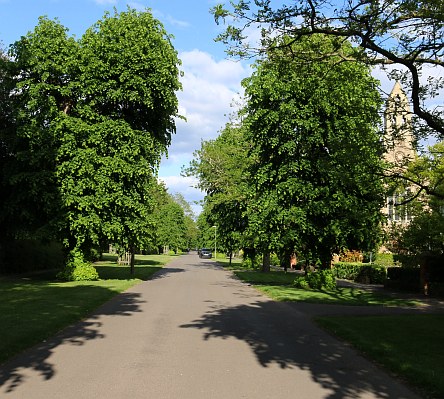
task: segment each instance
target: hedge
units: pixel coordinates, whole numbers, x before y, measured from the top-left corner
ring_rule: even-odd
[[[373,263],[372,264],[354,263],[343,262],[339,262],[334,264],[334,266],[332,270],[336,278],[349,280],[361,283],[372,284],[384,284],[387,276],[386,267]]]

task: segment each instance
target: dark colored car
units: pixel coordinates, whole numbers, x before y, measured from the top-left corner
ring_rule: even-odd
[[[208,259],[212,258],[212,251],[210,249],[202,248],[199,252],[199,257],[202,258],[208,258]]]

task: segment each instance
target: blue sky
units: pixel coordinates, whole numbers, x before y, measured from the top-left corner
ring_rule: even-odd
[[[182,68],[184,75],[182,79],[183,91],[178,93],[180,112],[187,118],[187,122],[177,120],[177,133],[173,137],[168,158],[162,160],[159,176],[166,184],[170,193],[181,192],[189,203],[203,199],[203,194],[192,186],[197,183],[191,179],[180,176],[181,167],[190,162],[196,149],[200,148],[201,141],[215,138],[228,120],[228,115],[236,110],[230,106],[239,96],[241,80],[252,73],[246,62],[227,60],[223,44],[215,43],[214,39],[222,28],[216,25],[209,9],[221,0],[140,0],[136,1],[108,0],[0,0],[0,43],[5,47],[17,40],[35,27],[39,16],[45,15],[51,18],[56,18],[78,38],[107,11],[111,11],[115,6],[119,12],[125,10],[128,5],[139,10],[150,8],[154,16],[163,23],[168,33],[175,36],[173,43],[183,63]],[[374,76],[380,79],[382,89],[389,94],[394,83],[389,81],[383,71],[374,70]],[[282,3],[282,0],[273,0],[273,4]],[[194,206],[196,213],[200,210],[200,206]]]
[[[45,15],[51,18],[58,18],[61,24],[68,28],[70,34],[80,38],[87,28],[103,17],[105,11],[112,11],[114,6],[120,11],[126,10],[127,5],[140,10],[150,8],[154,16],[162,22],[168,33],[174,35],[173,43],[183,63],[182,68],[184,75],[182,79],[183,91],[178,93],[180,111],[187,118],[187,122],[177,120],[177,133],[173,138],[168,157],[162,160],[159,176],[166,184],[170,193],[181,192],[189,203],[203,198],[203,194],[192,186],[196,183],[190,178],[184,178],[180,176],[181,167],[188,164],[194,151],[200,148],[201,141],[215,138],[228,119],[228,115],[235,110],[230,106],[240,91],[240,81],[251,73],[251,69],[244,63],[226,60],[223,44],[213,42],[221,28],[216,25],[209,10],[218,0],[142,0],[138,1],[100,0],[0,0],[0,41],[4,48],[35,28],[39,16]],[[194,206],[195,211],[199,213],[199,206]]]

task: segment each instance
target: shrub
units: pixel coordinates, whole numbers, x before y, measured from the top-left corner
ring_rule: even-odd
[[[321,272],[319,271],[317,272],[315,272],[307,273],[305,277],[310,288],[320,290],[322,287],[322,279]]]
[[[386,267],[382,265],[376,264],[350,263],[341,262],[337,262],[332,270],[335,277],[362,283],[373,284],[384,284],[386,277]]]
[[[328,290],[334,290],[336,287],[336,280],[332,271],[333,270],[323,270],[317,273],[321,273],[322,285],[322,287]]]
[[[334,290],[336,287],[336,281],[334,276],[331,270],[322,270],[308,273],[304,276],[299,276],[294,280],[293,285],[298,288],[307,289],[309,288],[319,290],[323,289],[330,290]]]
[[[358,276],[361,263],[336,262],[332,270],[336,278],[350,280],[354,281],[357,277]]]
[[[280,266],[281,264],[281,263],[277,254],[273,253],[272,253],[270,257],[270,261],[271,265],[276,266]]]
[[[355,281],[358,282],[368,284],[384,284],[386,280],[387,276],[387,267],[375,264],[365,265],[361,266]]]
[[[385,267],[400,266],[401,266],[399,260],[395,259],[396,255],[389,253],[379,253],[375,255],[374,263]]]
[[[306,278],[304,277],[306,276],[299,276],[294,280],[293,284],[296,288],[305,289],[309,289],[310,287]]]
[[[85,261],[82,253],[78,250],[74,250],[69,253],[68,261],[62,271],[57,274],[57,278],[61,280],[68,281],[89,281],[98,280],[99,276],[96,270],[91,263]]]
[[[256,260],[254,263],[251,258],[247,257],[249,258],[244,258],[242,261],[242,268],[249,269],[258,269],[259,267],[259,262]]]

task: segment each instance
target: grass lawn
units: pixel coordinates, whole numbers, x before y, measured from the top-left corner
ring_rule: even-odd
[[[238,270],[242,262],[242,258],[232,258],[231,267],[230,264],[230,259],[224,255],[223,257],[218,255],[217,258],[217,263],[224,267],[224,269],[229,270]]]
[[[415,387],[426,397],[437,398],[444,398],[444,347],[442,343],[444,335],[444,315],[393,315],[389,316],[371,316],[319,317],[315,319],[318,324],[333,334],[349,342],[367,356],[397,375],[403,380]],[[262,273],[255,271],[234,271],[238,278],[253,285],[276,301],[293,301],[345,305],[368,305],[393,306],[418,305],[418,301],[394,298],[378,293],[374,293],[354,288],[339,288],[333,291],[304,290],[291,287],[296,274],[277,271],[266,273]]]
[[[86,282],[55,282],[55,271],[25,278],[21,277],[9,278],[4,277],[0,279],[0,363],[23,350],[48,338],[67,326],[85,317],[92,311],[119,293],[140,282],[148,279],[173,257],[156,254],[147,256],[136,256],[135,275],[130,275],[128,266],[117,266],[114,257],[109,257],[95,265],[100,277],[100,281]]]
[[[444,331],[444,315],[409,315],[387,316],[331,317],[316,318],[317,323],[335,335],[349,342],[360,351],[413,386],[417,387],[429,397],[438,398],[444,398],[444,347],[443,343]]]
[[[293,287],[292,284],[296,276],[294,273],[286,273],[278,271],[274,271],[267,273],[262,273],[255,271],[235,271],[234,274],[243,281],[253,284],[258,289],[275,300],[280,301],[306,302],[342,305],[368,305],[391,306],[414,306],[419,304],[416,300],[393,298],[382,293],[376,293],[354,288],[338,288],[332,291],[316,290],[306,290]]]

